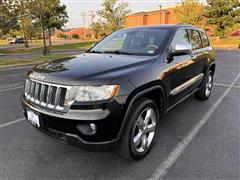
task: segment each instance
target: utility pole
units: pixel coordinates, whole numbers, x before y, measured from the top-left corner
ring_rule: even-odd
[[[82,26],[85,27],[86,27],[86,13],[81,13],[82,19]]]
[[[159,21],[160,19],[160,24],[162,24],[161,21],[161,10],[162,6],[160,4],[159,6],[160,10],[159,15],[160,13],[160,18]]]
[[[89,11],[90,23],[89,23],[90,25],[90,27],[93,22],[95,15],[94,11]]]

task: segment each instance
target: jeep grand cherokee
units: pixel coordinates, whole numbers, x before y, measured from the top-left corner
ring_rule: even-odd
[[[158,133],[159,121],[164,113],[194,93],[198,100],[207,100],[211,93],[215,68],[214,56],[215,54],[206,34],[200,29],[195,26],[183,25],[148,26],[125,29],[114,32],[100,41],[85,53],[69,58],[54,61],[35,66],[28,73],[25,86],[25,91],[22,97],[22,102],[26,119],[42,132],[66,143],[77,146],[90,151],[104,151],[116,148],[125,157],[136,160],[143,158],[151,150]]]

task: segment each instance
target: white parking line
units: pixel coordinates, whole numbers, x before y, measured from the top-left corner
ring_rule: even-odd
[[[219,86],[226,87],[230,87],[231,85],[219,83],[214,83],[214,85]],[[240,86],[232,86],[232,88],[240,88]]]
[[[227,95],[231,90],[236,83],[237,81],[240,77],[240,72],[237,77],[236,77],[228,88],[220,97],[215,103],[203,117],[198,122],[189,133],[187,136],[185,136],[183,140],[177,144],[175,148],[173,150],[168,156],[155,170],[149,180],[154,180],[161,179],[165,176],[168,171],[177,160],[183,152],[188,145],[198,133],[204,125],[208,120],[209,118],[220,104]]]
[[[1,124],[0,123],[0,128],[1,128],[14,124],[22,121],[26,119],[25,118],[21,118],[7,123]]]
[[[24,87],[25,86],[19,86],[17,87],[10,88],[4,89],[0,89],[0,93],[13,90],[20,89]]]

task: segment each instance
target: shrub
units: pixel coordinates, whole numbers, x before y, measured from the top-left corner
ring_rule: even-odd
[[[61,33],[62,34],[58,34],[57,37],[60,38],[66,38],[66,35]]]
[[[72,38],[75,39],[79,39],[79,35],[77,34],[72,34]]]

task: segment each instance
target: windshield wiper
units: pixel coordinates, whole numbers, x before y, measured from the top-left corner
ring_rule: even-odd
[[[132,55],[132,54],[127,52],[116,50],[114,51],[104,51],[104,53],[108,53],[119,54]]]
[[[88,51],[91,53],[104,53],[101,51],[91,50],[93,51]]]

